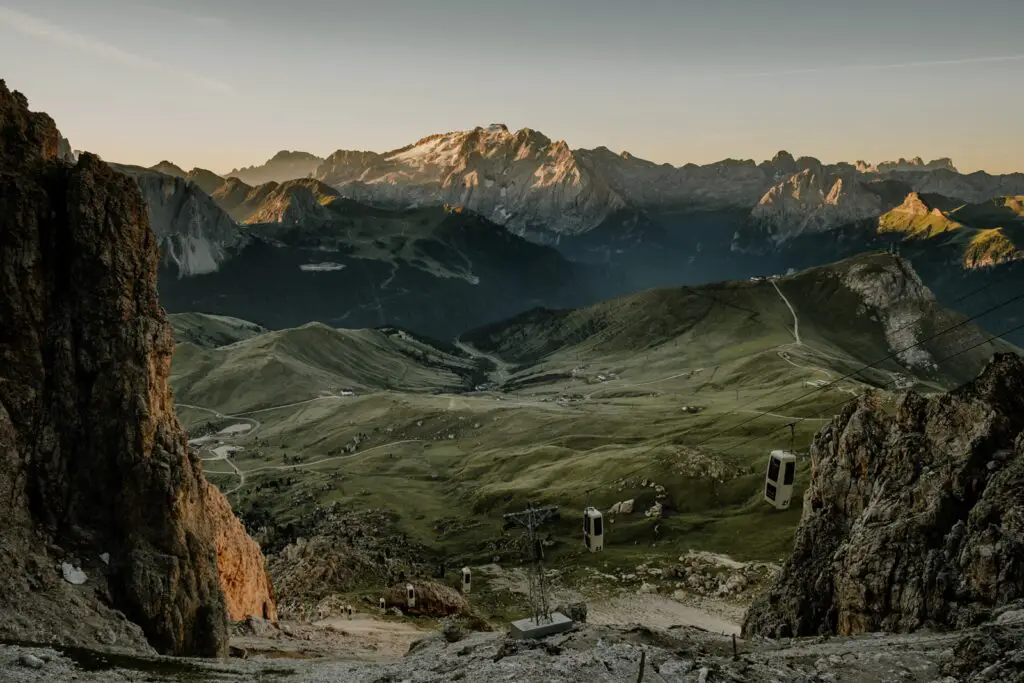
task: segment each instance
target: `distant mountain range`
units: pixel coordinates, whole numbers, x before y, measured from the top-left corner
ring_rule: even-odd
[[[512,315],[536,305],[574,305],[594,298],[590,284],[603,268],[572,263],[554,248],[532,243],[469,211],[438,206],[406,210],[383,209],[355,202],[319,181],[307,178],[251,187],[232,177],[209,196],[191,178],[206,176],[195,170],[175,178],[157,170],[116,166],[138,182],[149,205],[150,220],[163,251],[160,285],[161,302],[171,312],[198,311],[253,320],[268,328],[281,329],[318,321],[340,327],[402,326],[435,336],[453,336],[464,329]]]
[[[250,185],[312,177],[336,188],[346,197],[392,209],[442,203],[459,204],[514,232],[546,243],[594,230],[621,211],[655,213],[701,210],[745,209],[756,223],[769,223],[782,238],[808,230],[826,229],[860,218],[879,215],[892,207],[881,181],[898,180],[909,191],[936,193],[968,202],[980,202],[995,196],[1024,194],[1024,174],[992,175],[982,172],[961,175],[948,157],[927,162],[922,159],[826,164],[812,157],[795,158],[785,151],[764,162],[729,159],[706,165],[687,164],[679,167],[642,160],[626,152],[617,155],[605,147],[571,150],[564,141],[555,141],[529,127],[513,132],[501,123],[435,135],[389,152],[338,150],[325,159],[308,153],[282,151],[262,165],[234,170],[228,174]]]
[[[234,170],[227,178],[201,168],[188,171],[166,160],[149,169],[117,167],[138,177],[149,202],[153,225],[164,246],[166,271],[160,289],[171,310],[200,310],[252,319],[268,327],[294,326],[313,320],[341,325],[400,324],[442,337],[493,320],[491,296],[501,293],[500,315],[511,315],[531,305],[569,306],[656,286],[701,283],[816,266],[865,251],[899,247],[940,297],[953,297],[1007,269],[1014,272],[992,291],[1024,284],[1019,262],[1024,242],[1024,174],[960,173],[949,159],[827,164],[781,151],[769,161],[727,160],[702,166],[657,164],[603,148],[576,151],[531,129],[514,131],[497,125],[435,135],[387,153],[339,150],[325,158],[302,152],[280,152],[263,165]],[[431,310],[395,295],[414,283],[417,296],[457,297]],[[271,276],[295,283],[261,295],[257,281]],[[459,292],[464,287],[491,295],[465,299]],[[288,306],[279,295],[286,291],[305,303]],[[458,224],[462,242],[453,247],[451,230]],[[967,313],[972,304],[956,302]]]

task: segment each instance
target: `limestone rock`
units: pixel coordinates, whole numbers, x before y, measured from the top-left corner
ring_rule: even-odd
[[[162,256],[162,263],[177,277],[205,274],[217,271],[226,260],[249,243],[250,238],[214,200],[196,184],[183,175],[174,175],[150,169],[112,164],[113,168],[132,177],[138,185],[145,199],[149,224],[156,235]]]
[[[213,525],[217,562],[228,616],[231,621],[239,621],[253,616],[274,622],[278,619],[273,586],[265,568],[265,560],[258,544],[248,536],[242,524],[232,511],[229,503],[220,491],[212,486],[206,486],[205,506]]]
[[[64,580],[73,585],[83,585],[87,580],[87,575],[80,568],[76,567],[69,563],[65,562],[61,564],[61,570]]]
[[[60,158],[61,137],[50,116],[29,112],[27,101],[0,81],[0,331],[0,572],[0,635],[30,640],[146,647],[138,628],[157,650],[174,654],[225,655],[227,650],[227,603],[247,608],[258,600],[273,605],[259,549],[245,536],[220,493],[206,482],[175,415],[168,383],[172,350],[171,329],[156,297],[157,245],[138,186],[93,155],[82,153],[74,166]],[[71,586],[62,580],[50,552],[86,559],[80,568],[90,577],[85,586]],[[226,562],[223,580],[217,559]],[[109,552],[109,566],[98,558]]]
[[[748,610],[743,627],[743,633],[782,637],[833,633],[843,635],[883,630],[901,632],[927,627],[968,627],[984,621],[995,607],[1024,598],[1024,390],[1024,359],[1014,354],[997,354],[976,380],[956,390],[932,399],[906,393],[893,415],[886,415],[868,396],[847,407],[815,437],[811,452],[814,465],[792,554],[772,590]]]
[[[445,585],[428,581],[412,581],[415,592],[415,606],[409,607],[405,583],[393,586],[386,591],[384,596],[387,605],[400,606],[406,614],[431,617],[442,617],[468,615],[470,610],[466,598],[456,590]]]
[[[608,511],[608,513],[613,515],[620,514],[627,515],[633,513],[635,503],[634,499],[628,499],[630,500],[621,501],[614,504]]]
[[[823,231],[843,224],[879,215],[891,207],[884,205],[880,196],[870,190],[852,173],[839,173],[819,163],[785,178],[768,190],[751,212],[751,217],[769,232],[773,241],[781,242],[801,233]]]

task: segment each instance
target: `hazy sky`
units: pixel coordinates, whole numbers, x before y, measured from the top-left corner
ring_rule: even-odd
[[[531,127],[575,147],[605,146],[659,162],[704,163],[727,157],[765,159],[780,149],[829,161],[951,156],[961,170],[1024,171],[1024,0],[399,0],[0,0],[0,78],[27,95],[33,108],[50,113],[75,148],[91,150],[112,161],[150,165],[166,157],[187,169],[197,165],[220,172],[263,161],[279,149],[297,149],[325,155],[339,148],[386,151],[432,133],[504,121],[510,128]]]

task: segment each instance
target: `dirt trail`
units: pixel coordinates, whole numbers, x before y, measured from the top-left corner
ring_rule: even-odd
[[[431,632],[406,622],[384,619],[363,613],[356,613],[351,617],[330,617],[311,623],[282,621],[279,629],[267,626],[259,632],[233,636],[230,641],[233,646],[245,649],[249,656],[260,655],[270,658],[305,658],[328,657],[335,661],[388,662],[400,661],[408,651],[410,644]]]
[[[658,595],[622,595],[617,597],[588,604],[588,622],[601,625],[616,625],[641,624],[649,628],[666,629],[672,626],[695,626],[711,632],[728,635],[740,633],[740,626],[738,618],[730,618],[713,614],[709,611]]]
[[[799,319],[793,307],[785,296],[781,291],[776,282],[772,279],[771,283],[790,311],[793,318],[793,333],[795,340],[795,344],[800,345],[802,344],[799,333]]]

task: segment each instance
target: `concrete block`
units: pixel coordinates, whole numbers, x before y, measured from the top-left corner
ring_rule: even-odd
[[[549,621],[542,619],[538,625],[532,617],[516,621],[511,624],[510,637],[517,639],[539,638],[554,634],[565,632],[571,629],[574,622],[570,618],[559,612],[551,612]]]

